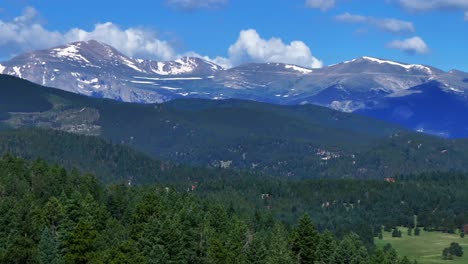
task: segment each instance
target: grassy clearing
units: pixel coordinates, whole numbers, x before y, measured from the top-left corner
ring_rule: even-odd
[[[375,242],[378,247],[382,247],[389,243],[395,248],[400,256],[406,256],[411,260],[417,260],[419,264],[433,264],[437,263],[458,264],[468,264],[468,235],[464,238],[460,238],[459,234],[449,234],[438,232],[426,232],[421,230],[420,236],[407,236],[407,228],[400,228],[403,234],[402,238],[393,238],[390,232],[384,232],[382,240],[376,238]],[[449,246],[453,242],[457,242],[463,247],[464,251],[463,257],[454,257],[454,260],[443,260],[441,256],[443,249]]]

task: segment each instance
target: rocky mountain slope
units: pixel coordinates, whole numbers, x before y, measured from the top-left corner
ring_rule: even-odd
[[[411,99],[417,97],[433,98],[432,103],[440,104],[441,114],[449,113],[450,109],[443,109],[442,105],[448,104],[430,96],[436,90],[456,104],[462,105],[463,111],[467,111],[468,73],[454,70],[447,72],[429,66],[414,64],[408,64],[368,57],[364,57],[319,69],[308,69],[294,65],[278,63],[253,63],[227,69],[201,59],[186,57],[174,61],[164,62],[129,58],[110,46],[96,41],[74,43],[45,50],[37,51],[21,55],[0,64],[0,73],[16,76],[39,84],[89,96],[114,99],[127,102],[148,103],[159,103],[181,98],[225,99],[232,98],[287,105],[302,104],[315,104],[346,112],[355,112],[402,124],[409,128],[450,137],[468,137],[468,129],[458,127],[459,119],[440,121],[435,119],[430,120],[418,114],[422,109],[412,109],[414,104]],[[402,102],[411,113],[412,118],[403,121],[399,115],[394,113],[397,107],[401,107]],[[387,109],[387,114],[381,114],[383,108]],[[456,124],[452,127],[446,127],[447,123]],[[432,87],[426,91],[425,86]],[[399,105],[393,105],[397,100]]]

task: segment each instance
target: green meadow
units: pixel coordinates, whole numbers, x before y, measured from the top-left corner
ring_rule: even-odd
[[[419,264],[434,264],[438,263],[457,264],[468,264],[468,235],[464,238],[460,238],[459,234],[450,234],[438,232],[426,232],[421,230],[420,236],[407,236],[407,228],[400,228],[403,235],[401,238],[394,238],[391,236],[391,232],[383,232],[383,240],[376,238],[375,242],[378,247],[382,247],[389,243],[394,247],[400,256],[406,256],[411,260],[417,260]],[[456,242],[460,244],[464,250],[464,253],[463,257],[456,257],[452,260],[442,260],[442,252],[444,248],[449,247],[451,242]]]

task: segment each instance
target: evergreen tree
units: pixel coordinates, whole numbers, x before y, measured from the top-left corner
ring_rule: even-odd
[[[457,243],[456,242],[452,242],[450,245],[449,250],[451,255],[459,257],[462,257],[464,252],[463,253],[463,248]]]
[[[331,233],[327,229],[321,236],[317,251],[317,259],[318,259],[320,263],[329,264],[331,264],[335,262],[334,257],[334,252],[336,251],[337,245],[336,241]]]
[[[268,251],[266,258],[266,263],[289,264],[294,263],[294,258],[292,253],[289,247],[287,239],[287,233],[284,229],[283,226],[277,223],[274,227],[271,236],[270,243]]]
[[[92,223],[83,220],[78,222],[78,223],[71,232],[65,239],[64,244],[64,250],[65,254],[64,257],[65,263],[73,263],[84,264],[89,263],[95,259],[96,248],[95,244],[98,232],[94,228]]]
[[[262,239],[257,235],[251,235],[250,241],[247,245],[246,252],[245,251],[246,257],[246,263],[249,264],[261,264],[265,263],[266,264],[266,258],[267,250]]]
[[[47,202],[44,207],[43,209],[43,213],[45,218],[45,223],[52,233],[56,232],[57,228],[61,222],[65,217],[65,210],[61,202],[55,197],[51,197]]]
[[[62,257],[60,253],[59,246],[58,242],[55,235],[53,233],[49,228],[45,227],[42,233],[38,246],[39,255],[38,258],[40,264],[59,264],[63,263]]]
[[[319,234],[315,229],[314,225],[308,215],[304,214],[300,219],[299,222],[292,235],[291,246],[297,260],[301,264],[312,264],[317,260],[317,250],[320,240]]]
[[[143,235],[139,242],[143,257],[144,255],[149,263],[184,263],[188,260],[187,252],[189,249],[184,242],[184,235],[179,227],[179,220],[177,216],[171,217],[164,215],[161,220],[154,216],[153,216],[147,224],[145,224]]]
[[[338,246],[334,254],[334,263],[340,264],[359,263],[364,263],[368,262],[369,257],[366,248],[365,248],[357,235],[353,233],[345,236],[338,245]]]

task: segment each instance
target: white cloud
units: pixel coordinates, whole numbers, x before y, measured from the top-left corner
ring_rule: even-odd
[[[351,23],[359,23],[366,24],[377,27],[382,30],[394,33],[414,32],[415,30],[413,23],[406,21],[390,18],[380,18],[368,17],[359,15],[355,15],[348,13],[344,13],[344,14],[336,16],[335,19],[342,22]]]
[[[178,9],[188,10],[201,9],[208,9],[217,8],[223,6],[227,4],[228,0],[166,0],[166,3],[171,6]]]
[[[334,0],[307,0],[306,2],[306,6],[310,8],[319,9],[323,11],[326,11],[334,7],[336,3],[336,1]]]
[[[232,68],[233,66],[232,62],[227,58],[219,56],[212,58],[208,56],[205,56],[193,51],[189,51],[191,52],[187,52],[180,55],[182,56],[193,57],[197,57],[216,64],[223,67],[224,68]]]
[[[240,31],[238,41],[229,47],[229,59],[232,64],[235,65],[241,64],[247,62],[279,62],[295,64],[306,67],[319,68],[323,66],[322,62],[312,55],[310,48],[303,41],[293,41],[289,44],[285,44],[280,38],[262,39],[255,29],[249,29]]]
[[[402,40],[396,40],[394,41],[389,43],[388,46],[390,48],[398,49],[402,51],[406,52],[410,54],[424,54],[429,52],[430,50],[429,48],[422,38],[416,36],[408,39]]]
[[[0,20],[0,56],[7,56],[28,50],[46,47],[61,44],[63,40],[63,37],[61,33],[54,31],[49,31],[43,28],[43,27],[39,20],[37,11],[33,8],[26,8],[21,16],[16,17],[12,21],[6,22]]]
[[[168,41],[159,39],[153,31],[142,28],[129,28],[123,29],[111,22],[96,24],[93,29],[89,31],[78,28],[74,28],[64,32],[53,31],[47,30],[39,20],[37,11],[32,8],[27,8],[22,15],[7,22],[0,21],[0,57],[7,57],[28,51],[49,48],[77,41],[95,40],[109,44],[130,57],[161,60],[172,60],[182,56],[196,56],[213,62],[227,68],[248,62],[279,62],[295,64],[302,66],[315,68],[322,67],[322,62],[313,56],[309,47],[303,41],[294,41],[286,45],[280,38],[262,39],[254,29],[241,31],[238,40],[228,48],[228,57],[216,57],[212,58],[193,52],[178,54]]]
[[[175,51],[167,41],[158,39],[154,31],[137,28],[122,29],[116,25],[110,22],[101,24],[96,24],[92,31],[84,31],[86,30],[76,28],[69,31],[64,35],[66,42],[96,40],[109,44],[130,57],[145,58],[153,58],[163,60],[168,60],[173,59],[176,55]]]
[[[168,42],[157,38],[156,34],[152,31],[138,28],[131,28],[123,29],[112,23],[96,24],[93,30],[89,31],[77,28],[71,29],[64,33],[46,30],[39,20],[37,11],[33,8],[26,8],[22,15],[8,22],[0,21],[0,57],[14,55],[22,52],[39,49],[47,48],[71,42],[94,39],[111,45],[129,56],[136,56],[144,58],[163,59],[172,59],[176,55],[174,50]]]
[[[468,0],[393,0],[403,8],[412,11],[422,11],[439,10],[443,9],[448,10],[468,10]]]
[[[339,15],[335,16],[335,19],[339,21],[353,23],[363,23],[368,21],[368,17],[363,16],[359,15],[354,15],[347,12],[346,13]]]

